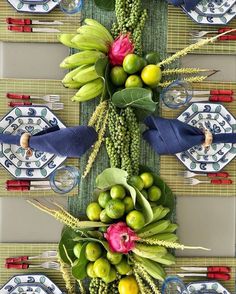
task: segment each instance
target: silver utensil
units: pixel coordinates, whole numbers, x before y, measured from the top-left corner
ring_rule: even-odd
[[[57,262],[52,261],[48,261],[41,264],[35,265],[28,265],[29,268],[42,268],[40,267],[47,269],[60,270],[60,264]]]
[[[199,174],[189,171],[180,171],[178,174],[180,175],[178,176],[182,176],[186,178],[189,178],[197,176],[207,176],[207,173]]]
[[[50,102],[43,105],[47,106],[49,109],[54,110],[63,110],[64,108],[64,104],[62,103],[57,102],[53,103]],[[32,104],[32,106],[42,106],[42,104]]]
[[[233,183],[234,182],[230,179],[213,179],[205,181],[202,181],[195,178],[185,178],[184,181],[185,184],[194,185],[196,185],[202,183],[206,184],[223,185],[229,185]]]
[[[218,34],[218,30],[210,31],[200,31],[194,30],[189,32],[190,36],[194,37],[195,38],[200,38],[210,33],[211,34]]]
[[[50,94],[51,95],[46,95],[41,97],[39,96],[30,95],[30,98],[28,99],[39,99],[43,100],[47,102],[59,102],[60,100],[60,95],[56,95]]]

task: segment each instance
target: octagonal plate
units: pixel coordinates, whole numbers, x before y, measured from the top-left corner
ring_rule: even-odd
[[[7,0],[17,11],[21,12],[40,13],[48,13],[58,5],[58,0],[27,0]]]
[[[224,294],[230,294],[227,289],[226,289],[219,283],[215,281],[207,281],[203,282],[195,282],[188,284],[187,289],[189,294],[206,293]]]
[[[198,3],[198,5],[193,9],[199,13],[199,15],[208,16],[213,16],[213,17],[217,16],[221,16],[225,14],[235,3],[236,1],[234,0],[222,0],[218,1],[214,0],[203,0]]]
[[[225,107],[219,104],[213,103],[194,103],[188,107],[178,118],[181,121],[194,126],[207,127],[214,132],[213,125],[215,125],[215,129],[222,133],[229,133],[236,132],[236,122],[235,118],[231,115]],[[236,153],[236,144],[216,144],[218,145],[222,145],[222,150],[216,147],[216,151],[214,154],[214,148],[212,147],[205,152],[206,157],[200,152],[197,153],[197,149],[202,151],[201,146],[196,146],[184,152],[177,153],[176,155],[179,159],[190,171],[201,172],[214,172],[219,171],[223,168],[235,157]],[[195,153],[192,157],[193,149]]]
[[[188,123],[193,126],[202,129],[208,129],[211,133],[215,134],[224,133],[232,133],[232,127],[228,123],[225,118],[218,113],[214,113],[198,112],[190,119]],[[194,161],[203,162],[215,162],[219,161],[222,157],[226,155],[226,154],[232,146],[232,144],[226,143],[222,143],[220,144],[212,144],[209,148],[205,148],[201,145],[190,148],[188,152],[190,156],[192,156]]]
[[[37,150],[33,150],[33,155],[30,157],[27,156],[25,150],[19,146],[6,144],[5,143],[0,146],[0,162],[14,177],[21,178],[35,178],[40,179],[48,177],[66,158],[43,152]],[[57,125],[62,129],[66,126],[46,107],[33,107],[25,106],[23,107],[17,107],[13,109],[4,117],[0,121],[0,132],[15,135],[20,135],[25,132],[29,132],[33,135],[49,127]]]
[[[182,6],[183,11],[189,16],[196,22],[199,24],[214,25],[224,25],[231,21],[236,15],[236,2],[227,12],[222,15],[218,16],[208,16],[200,15],[198,11],[194,10],[188,11]]]
[[[65,294],[46,276],[42,274],[24,274],[22,275],[17,275],[12,277],[0,290],[0,294],[18,294],[22,293],[46,294]],[[22,290],[27,290],[24,292],[22,292]]]

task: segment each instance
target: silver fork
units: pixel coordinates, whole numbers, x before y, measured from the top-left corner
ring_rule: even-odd
[[[207,176],[206,172],[205,174],[199,174],[189,171],[180,171],[179,174],[179,176],[182,176],[186,178],[190,178],[196,176]]]
[[[47,102],[56,102],[60,101],[60,97],[59,95],[55,95],[51,94],[53,95],[47,95],[40,97],[41,96],[36,96],[32,95],[31,97],[31,94],[29,99],[39,99],[43,100]]]
[[[230,179],[213,179],[205,181],[201,181],[195,178],[185,178],[184,181],[185,184],[194,185],[201,184],[199,183],[204,183],[218,185],[229,185],[233,183],[234,182]]]
[[[41,264],[35,265],[28,265],[28,268],[42,268],[40,267],[47,269],[60,270],[60,264],[57,262],[52,261],[48,261]]]
[[[35,256],[24,256],[10,257],[5,259],[6,263],[15,263],[22,262],[27,260],[38,259],[56,258],[57,256],[57,251],[50,250],[48,251],[43,252],[39,255]]]
[[[60,102],[50,102],[48,103],[42,104],[32,103],[32,106],[47,106],[49,109],[54,110],[60,110],[64,109],[64,104]]]
[[[210,33],[214,34],[218,34],[218,31],[190,31],[189,33],[192,37],[196,38],[200,38]]]

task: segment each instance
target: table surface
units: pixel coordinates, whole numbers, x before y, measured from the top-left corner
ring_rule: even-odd
[[[176,216],[179,227],[178,234],[182,243],[194,245],[200,245],[211,248],[210,252],[194,251],[194,256],[235,256],[235,207],[236,209],[235,197],[219,197],[178,197]],[[0,43],[0,78],[13,78],[61,79],[65,73],[58,66],[61,60],[68,55],[67,49],[63,46],[58,44],[10,43]],[[59,240],[62,227],[57,221],[32,207],[22,198],[12,197],[10,198],[0,198],[0,242],[56,242]],[[227,81],[236,81],[236,60],[235,56],[201,55],[190,55],[182,60],[183,64],[188,67],[195,66],[201,68],[207,68],[218,69],[221,71],[211,78],[212,80]],[[176,254],[183,256],[193,255],[193,252],[185,250]],[[66,204],[66,197],[60,197],[60,203]]]

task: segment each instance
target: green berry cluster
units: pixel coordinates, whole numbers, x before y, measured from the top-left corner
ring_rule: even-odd
[[[119,112],[114,105],[110,103],[108,123],[109,132],[110,136],[106,140],[106,147],[110,162],[111,167],[115,167],[120,168],[127,171],[128,175],[138,174],[139,168],[140,144],[140,131],[139,124],[133,111],[130,107],[123,109]]]
[[[142,55],[142,41],[141,43],[142,34],[148,14],[146,9],[142,9],[142,0],[116,0],[115,11],[116,11],[117,23],[113,23],[112,30],[111,30],[114,37],[118,37],[121,32],[123,34],[130,33],[135,46],[135,53]]]
[[[116,280],[108,284],[106,284],[103,280],[99,278],[95,278],[91,279],[89,287],[89,293],[92,294],[119,294],[118,288],[119,280],[121,279],[121,275],[117,273],[117,277]]]

